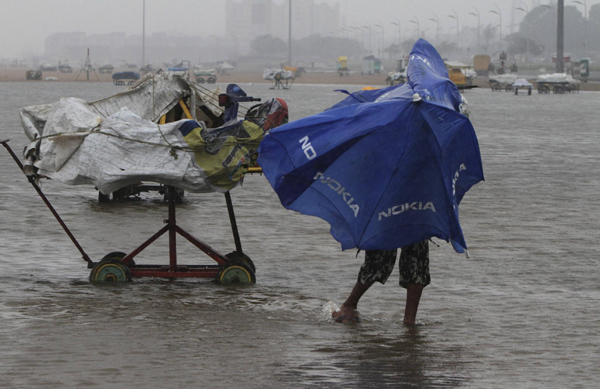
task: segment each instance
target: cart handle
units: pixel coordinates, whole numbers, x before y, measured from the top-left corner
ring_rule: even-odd
[[[36,184],[34,176],[26,176],[28,180],[34,188],[60,224],[69,237],[77,248],[81,254],[83,259],[88,263],[88,268],[93,267],[94,263],[85,252],[73,235],[64,222],[50,203],[37,184]],[[7,150],[15,161],[23,173],[23,165],[16,155],[13,151],[8,144],[9,140],[9,139],[0,141],[0,142]]]

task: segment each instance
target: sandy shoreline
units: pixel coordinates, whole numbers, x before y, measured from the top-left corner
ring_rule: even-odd
[[[386,81],[387,74],[362,75],[357,73],[342,77],[331,71],[330,73],[305,73],[295,79],[293,84],[347,84],[351,85],[379,87],[386,86]],[[54,82],[87,82],[87,76],[85,72],[73,71],[73,73],[49,72],[44,72],[41,81],[37,80],[26,80],[26,68],[0,68],[0,82],[50,82],[44,80],[48,77],[54,77],[59,80]],[[233,71],[226,75],[217,75],[217,83],[259,83],[272,84],[271,80],[264,80],[261,72],[253,72]],[[112,74],[100,74],[96,72],[90,74],[89,82],[112,82]],[[600,83],[596,82],[581,83],[581,90],[586,91],[600,91]],[[489,89],[489,84],[486,78],[476,78],[474,84],[480,87]],[[530,79],[529,81],[535,86],[535,79]]]

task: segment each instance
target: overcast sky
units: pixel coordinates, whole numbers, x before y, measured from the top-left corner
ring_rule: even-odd
[[[45,37],[55,32],[70,32],[77,31],[92,34],[115,32],[124,32],[128,34],[142,34],[142,0],[0,0],[0,58],[20,57],[33,53],[42,54]],[[357,0],[318,0],[317,2],[337,3],[341,5],[342,20],[349,24],[383,24],[390,34],[396,27],[391,25],[392,21],[400,22],[403,32],[417,26],[409,20],[418,20],[420,29],[435,31],[436,24],[429,19],[438,17],[442,31],[446,31],[457,22],[447,16],[456,12],[461,26],[477,26],[477,17],[469,14],[479,12],[482,25],[499,22],[499,15],[489,11],[499,8],[504,28],[508,30],[513,12],[515,24],[520,21],[524,13],[513,9],[519,6],[531,9],[537,4],[552,4],[554,0]],[[146,0],[146,36],[156,32],[169,32],[187,35],[219,35],[224,33],[225,13],[225,0]],[[575,5],[583,12],[583,7],[572,0],[565,0],[565,5]],[[587,3],[588,9],[600,0],[579,0]],[[292,0],[296,3],[309,0]],[[287,0],[274,0],[280,3]]]

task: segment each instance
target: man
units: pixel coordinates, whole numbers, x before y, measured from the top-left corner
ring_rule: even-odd
[[[400,275],[400,280],[399,284],[407,290],[405,313],[403,322],[410,325],[415,324],[418,307],[423,289],[430,283],[429,264],[429,256],[428,239],[402,248],[399,261]],[[339,310],[332,314],[333,318],[338,322],[344,323],[349,322],[359,322],[360,318],[357,306],[360,299],[364,294],[376,281],[384,284],[390,275],[395,265],[397,250],[374,250],[365,252],[365,260],[359,272],[358,279],[350,294]]]

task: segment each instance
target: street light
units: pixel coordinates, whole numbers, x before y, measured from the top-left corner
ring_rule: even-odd
[[[526,64],[528,63],[529,57],[529,36],[530,34],[529,29],[529,25],[527,22],[526,26],[527,28],[526,47]],[[515,9],[522,11],[526,13],[526,18],[529,14],[529,12],[528,8],[525,3],[522,3],[522,5],[526,8],[518,7]]]
[[[402,42],[401,38],[402,34],[402,31],[400,22],[397,18],[396,21],[397,22],[393,22],[390,24],[397,26],[398,28],[398,43],[399,51]]]
[[[215,43],[216,57],[215,62],[218,66],[219,48],[218,50],[219,45],[218,44],[218,40],[217,36],[213,35],[210,35],[211,37],[215,39]]]
[[[369,43],[368,50],[369,48],[369,53],[372,53],[372,28],[370,24],[365,25],[367,26],[363,26],[363,28],[368,28],[369,32]]]
[[[428,20],[436,22],[437,26],[436,33],[437,31],[436,37],[436,41],[438,45],[440,44],[439,33],[440,28],[439,23],[439,19],[436,14],[434,14],[435,18],[431,18]]]
[[[583,42],[585,54],[585,57],[587,57],[587,43],[586,45],[587,37],[587,5],[586,0],[573,0],[573,2],[584,6],[584,37]]]
[[[143,0],[143,28],[142,41],[143,39],[142,46],[142,68],[144,68],[145,64],[145,0]]]
[[[478,39],[478,52],[481,52],[480,35],[480,14],[476,7],[472,7],[475,9],[476,13],[472,12],[469,12],[470,15],[477,16],[478,20],[478,25],[477,29],[478,33],[477,35]]]
[[[410,22],[416,24],[417,26],[417,38],[419,38],[421,34],[420,30],[420,26],[419,21],[417,17],[413,15],[414,20],[411,19]]]
[[[380,55],[383,60],[384,54],[384,28],[382,24],[377,24],[373,26],[375,27],[379,27],[381,30],[382,35],[381,42],[381,50]]]
[[[457,15],[456,11],[452,10],[454,13],[454,15],[448,15],[448,17],[456,20],[457,38],[457,55],[460,51],[459,50],[460,45],[459,44],[459,22],[458,13]]]
[[[497,10],[490,10],[490,12],[498,15],[499,17],[499,43],[501,47],[502,45],[502,21],[500,8],[496,5]]]
[[[553,46],[553,38],[554,34],[550,33],[551,34],[548,34],[549,39],[549,43],[547,46],[547,56],[551,58],[551,48],[552,46],[556,47],[555,43]],[[553,6],[545,4],[540,5],[550,10],[551,13],[552,11],[552,18],[553,18],[552,22],[552,26],[555,27],[556,25],[555,15],[556,15],[554,11],[555,10]]]

